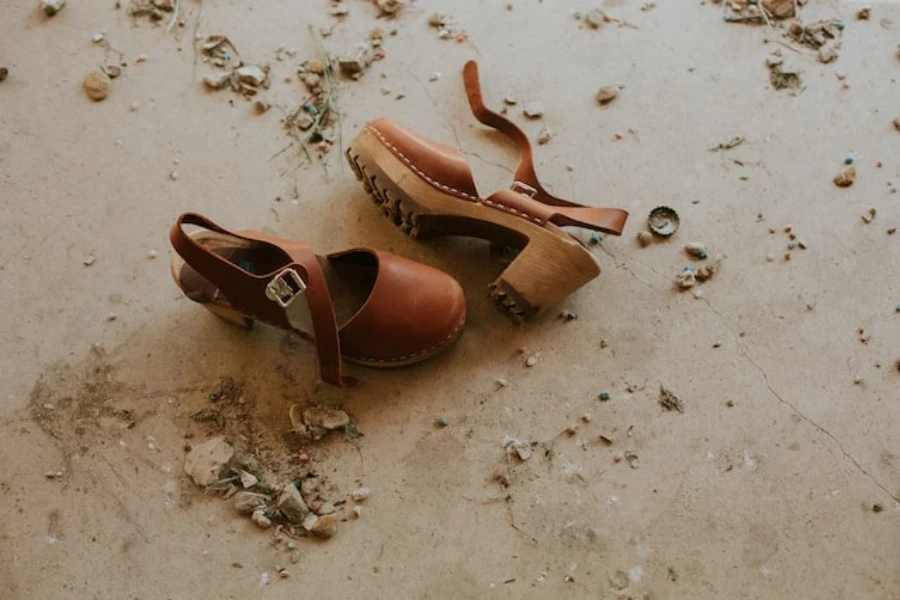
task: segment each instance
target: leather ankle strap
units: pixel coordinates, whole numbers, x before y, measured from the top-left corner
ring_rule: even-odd
[[[292,244],[286,249],[267,236],[247,232],[239,234],[224,229],[198,213],[183,213],[170,230],[170,240],[174,249],[195,271],[218,287],[235,309],[250,316],[286,329],[294,329],[289,313],[291,301],[296,294],[304,294],[308,302],[319,359],[322,380],[335,385],[346,386],[354,384],[352,378],[342,376],[340,344],[335,314],[324,274],[316,256],[306,244]],[[264,274],[253,274],[205,248],[184,231],[184,225],[195,225],[211,231],[264,246],[281,260],[282,265],[275,271]],[[303,282],[298,284],[291,271]]]
[[[553,196],[542,187],[535,172],[533,164],[533,151],[527,135],[514,123],[502,115],[492,111],[484,105],[479,79],[477,62],[468,60],[463,69],[464,83],[469,103],[474,116],[482,123],[503,133],[517,145],[523,154],[515,174],[515,180],[512,186],[513,190],[528,196],[541,203],[563,208],[554,212],[548,220],[558,225],[576,225],[617,235],[621,234],[628,215],[627,211],[619,209],[588,207]]]

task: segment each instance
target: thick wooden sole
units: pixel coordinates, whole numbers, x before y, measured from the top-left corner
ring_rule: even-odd
[[[470,236],[521,249],[520,253],[490,287],[491,298],[500,310],[517,320],[528,320],[557,304],[573,292],[600,274],[600,266],[596,258],[576,240],[552,223],[542,226],[473,201],[462,199],[441,190],[425,181],[396,156],[367,126],[350,143],[346,155],[351,167],[384,215],[403,231],[413,238],[447,235]]]

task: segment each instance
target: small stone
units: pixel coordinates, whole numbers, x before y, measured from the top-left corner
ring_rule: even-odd
[[[899,132],[900,132],[900,116],[897,116],[892,122],[895,129]]]
[[[289,578],[290,574],[286,569],[282,568],[281,567],[278,571],[279,577],[283,579]]]
[[[569,310],[565,310],[560,313],[560,317],[567,321],[567,322],[575,320],[578,318],[577,314]]]
[[[862,382],[861,378],[859,376],[855,376],[853,380],[853,383],[856,385],[860,385]]]
[[[375,0],[375,3],[379,10],[382,16],[388,16],[393,17],[404,7],[404,3],[400,0]]]
[[[518,101],[514,94],[507,94],[504,98],[504,103],[511,106],[516,105]]]
[[[325,515],[321,516],[311,515],[303,522],[303,527],[315,536],[322,538],[332,538],[337,532],[337,521],[334,515]]]
[[[244,515],[250,515],[260,508],[264,509],[266,505],[266,495],[245,491],[238,491],[233,497],[233,505],[238,513]]]
[[[184,470],[194,481],[199,486],[205,487],[214,483],[219,479],[219,475],[225,465],[230,461],[234,454],[234,448],[226,442],[223,436],[218,436],[193,447],[185,459]]]
[[[676,276],[675,281],[678,286],[682,289],[689,289],[695,286],[697,281],[695,273],[691,270],[684,270]]]
[[[110,89],[110,78],[101,70],[97,69],[89,72],[85,77],[83,81],[83,87],[87,96],[94,101],[102,101],[109,95]]]
[[[292,564],[296,564],[299,562],[300,558],[300,552],[297,550],[293,550],[290,555],[290,559]]]
[[[63,9],[65,5],[65,0],[41,0],[41,8],[44,13],[49,17],[53,16]]]
[[[306,518],[310,515],[310,511],[296,486],[292,483],[286,485],[278,499],[277,503],[277,507],[289,522],[298,524],[303,523]]]
[[[105,39],[105,35],[102,33],[95,33],[92,37],[92,42],[96,44],[101,44]]]
[[[591,29],[599,29],[606,20],[605,15],[600,9],[593,9],[584,15],[584,21]]]
[[[365,487],[361,487],[354,491],[351,495],[352,500],[356,502],[362,502],[369,498],[371,492],[369,488]]]
[[[354,506],[353,509],[353,514],[357,520],[360,518],[362,513],[362,507],[360,506]]]
[[[432,82],[436,81],[441,78],[441,73],[439,72],[433,72],[429,78],[429,81]]]
[[[506,387],[510,384],[509,383],[506,379],[502,378],[497,378],[496,380],[495,378],[495,382],[500,388]]]
[[[855,17],[859,20],[868,20],[871,15],[871,8],[867,7],[863,7],[858,10]]]
[[[442,416],[437,419],[436,418],[435,425],[438,427],[443,428],[449,426],[450,422],[448,418],[444,416]]]
[[[649,231],[643,230],[637,234],[637,239],[639,243],[643,248],[651,244],[653,240],[653,235]]]
[[[177,170],[172,170],[169,172],[169,176],[170,180],[175,181],[179,178],[179,174]]]
[[[107,315],[106,321],[110,322],[115,321],[118,317],[117,313],[112,312]]]
[[[314,58],[306,61],[306,68],[312,73],[319,75],[323,75],[325,70],[325,66],[323,61],[318,58]]]
[[[261,115],[268,111],[270,107],[269,103],[259,100],[254,103],[254,111],[257,115]]]
[[[675,394],[663,386],[660,386],[660,392],[659,403],[665,410],[670,411],[674,410],[680,413],[684,413],[684,404]]]
[[[531,458],[532,454],[531,444],[527,441],[509,436],[505,436],[502,442],[502,447],[505,448],[508,454],[515,454],[520,460],[525,461],[529,460]]]
[[[9,72],[8,68],[4,67],[0,67],[0,82],[2,82],[6,80],[8,76]]]
[[[249,65],[235,69],[234,74],[238,81],[253,87],[258,87],[264,84],[267,78],[267,73],[259,67],[254,65]]]
[[[700,242],[692,242],[684,246],[684,248],[687,254],[694,257],[700,257],[707,253],[706,248],[704,244]]]
[[[525,104],[523,112],[526,117],[533,119],[537,119],[542,117],[544,113],[544,109],[542,103],[538,101],[530,101]]]
[[[552,138],[554,134],[553,132],[549,127],[545,125],[540,131],[537,138],[537,142],[539,145],[543,145],[549,142]]]
[[[761,4],[763,8],[775,17],[781,19],[790,18],[794,17],[796,9],[795,0],[762,0]]]
[[[535,356],[531,356],[527,358],[525,363],[527,368],[528,367],[532,367],[536,365],[538,361],[537,357]]]
[[[134,112],[135,112],[139,109],[140,105],[138,101],[132,101],[129,105],[129,111]]]
[[[441,28],[445,26],[446,17],[439,13],[434,13],[429,16],[427,23],[430,27]]]
[[[95,263],[96,259],[96,257],[92,255],[82,260],[82,262],[84,266],[91,266]]]
[[[147,61],[149,57],[145,54],[139,54],[137,58],[136,59],[136,63],[142,63]]]
[[[604,391],[599,394],[599,398],[600,400],[605,402],[610,400],[610,395],[609,393]]]
[[[592,420],[592,415],[589,413],[584,413],[581,418],[584,423],[590,423]]]
[[[619,95],[619,88],[616,86],[610,85],[608,86],[604,86],[599,89],[596,95],[596,99],[600,105],[606,105],[613,101]]]
[[[698,288],[694,288],[691,293],[697,299],[701,299],[703,296],[703,290]]]
[[[265,509],[258,509],[253,512],[251,516],[251,520],[258,526],[262,529],[266,529],[272,525],[272,521],[266,514]]]
[[[244,471],[240,471],[240,477],[242,485],[245,489],[251,488],[258,484],[258,478],[248,472]]]
[[[838,187],[848,187],[854,183],[856,175],[856,170],[854,166],[850,165],[845,167],[842,171],[835,176],[833,180]]]
[[[833,47],[823,47],[818,50],[817,59],[820,63],[827,64],[833,62],[837,57],[837,53]]]
[[[204,76],[203,83],[208,87],[212,89],[217,90],[224,88],[230,81],[232,77],[232,72],[221,71]]]

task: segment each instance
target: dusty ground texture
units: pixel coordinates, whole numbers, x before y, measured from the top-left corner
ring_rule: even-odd
[[[385,22],[368,2],[346,0],[350,15],[335,21],[326,2],[208,2],[181,0],[185,28],[136,22],[107,1],[73,2],[50,20],[31,1],[2,8],[0,63],[10,74],[0,85],[0,159],[4,216],[0,223],[0,370],[0,596],[7,598],[219,598],[366,597],[900,598],[900,376],[893,364],[900,356],[900,236],[885,231],[900,224],[900,136],[890,123],[899,112],[898,5],[875,4],[869,21],[855,21],[856,3],[823,2],[803,10],[803,19],[838,18],[847,22],[836,63],[821,65],[812,50],[781,47],[782,32],[723,22],[721,7],[688,2],[607,2],[602,9],[638,27],[583,28],[569,10],[556,2],[419,2]],[[311,165],[296,147],[272,158],[288,142],[278,119],[304,97],[293,69],[316,52],[306,23],[335,28],[324,44],[336,53],[384,27],[386,59],[339,90],[344,143],[369,119],[384,115],[467,152],[484,190],[507,184],[515,153],[470,117],[458,73],[467,58],[479,58],[486,96],[495,107],[511,92],[521,101],[511,112],[534,138],[545,124],[557,135],[537,151],[538,171],[557,194],[590,204],[623,206],[633,212],[625,237],[604,239],[597,251],[605,273],[564,303],[579,319],[565,323],[553,313],[528,326],[515,326],[490,306],[485,289],[503,266],[484,244],[465,240],[411,241],[383,221],[340,157],[339,147]],[[216,320],[182,297],[168,275],[167,229],[179,211],[200,211],[228,226],[259,228],[308,241],[324,252],[366,244],[432,263],[457,276],[466,289],[471,322],[452,352],[415,368],[389,372],[352,368],[362,385],[346,392],[319,385],[312,347],[274,330],[239,331]],[[373,489],[360,520],[342,523],[337,537],[324,542],[301,540],[298,564],[222,501],[195,488],[182,472],[183,446],[209,433],[188,419],[229,376],[242,386],[245,402],[227,432],[275,462],[296,456],[286,409],[292,402],[342,404],[365,436],[350,442],[337,435],[304,447],[340,497],[362,483]],[[207,93],[199,80],[210,68],[195,61],[191,39],[198,32],[228,34],[247,61],[272,63],[271,110],[263,116],[232,92]],[[672,279],[689,260],[679,248],[696,239],[728,257],[700,299],[673,289]],[[129,63],[103,103],[89,101],[80,88],[83,75],[106,61],[91,37],[100,30]],[[634,240],[649,209],[663,203],[679,210],[683,226],[673,241],[642,248]],[[801,70],[804,88],[796,94],[771,89],[764,58],[776,47]],[[470,41],[441,40],[425,21],[435,11],[448,12]],[[524,464],[507,458],[500,442],[506,434],[540,442]],[[831,183],[849,153],[856,153],[857,182],[844,190]],[[683,415],[658,405],[660,384],[684,401]],[[623,83],[618,99],[601,108],[594,99],[599,86]],[[524,123],[520,110],[527,99],[544,103],[544,120]],[[809,247],[783,260],[789,223]],[[298,48],[296,60],[274,61],[279,45]],[[558,435],[586,413],[593,417],[573,435]],[[708,151],[736,136],[747,141],[729,151]],[[540,359],[528,369],[517,349],[524,345]],[[497,466],[507,469],[509,488],[490,478]],[[287,565],[291,578],[276,578],[275,565]],[[878,214],[870,225],[860,219],[873,206]]]

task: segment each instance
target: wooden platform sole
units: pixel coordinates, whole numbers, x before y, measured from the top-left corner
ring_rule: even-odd
[[[409,236],[416,238],[444,235],[457,235],[475,237],[520,249],[520,253],[490,287],[490,296],[501,311],[518,320],[529,320],[542,311],[551,307],[600,274],[600,266],[596,258],[583,246],[563,230],[551,224],[541,226],[520,217],[491,208],[480,203],[459,198],[428,183],[402,161],[367,127],[362,130],[349,145],[346,155],[352,168],[384,215]]]

